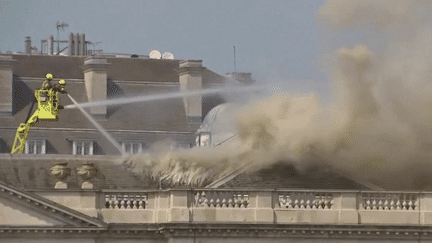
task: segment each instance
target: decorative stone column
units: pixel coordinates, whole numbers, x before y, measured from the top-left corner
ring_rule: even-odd
[[[88,100],[91,102],[106,100],[107,96],[107,71],[110,64],[104,59],[94,57],[90,57],[85,59],[84,64],[82,67],[84,73],[84,77],[85,85],[87,93]],[[95,117],[101,119],[105,119],[107,114],[107,106],[98,106],[96,107],[90,107],[90,113]]]
[[[77,168],[77,174],[82,178],[84,182],[82,184],[82,189],[93,189],[93,184],[89,181],[92,179],[96,176],[97,172],[97,170],[93,163],[88,162],[88,163],[83,164],[81,167]]]
[[[67,167],[67,163],[66,162],[64,163],[59,163],[55,165],[55,166],[51,168],[51,175],[59,180],[56,184],[55,187],[55,189],[67,189],[67,185],[66,181],[67,179],[71,174],[71,169]]]
[[[12,101],[13,93],[12,95],[13,79],[13,70],[12,72],[13,65],[16,60],[12,59],[12,56],[0,56],[0,116],[6,116],[4,117],[12,116]]]
[[[202,65],[202,60],[184,60],[179,63],[179,72],[178,70],[180,86],[181,91],[196,91],[202,89],[202,73],[205,68]],[[202,111],[202,95],[195,95],[193,96],[189,96],[184,98],[184,104],[188,122],[191,123],[201,123]]]

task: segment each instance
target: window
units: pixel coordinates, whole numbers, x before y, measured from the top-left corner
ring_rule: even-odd
[[[211,134],[208,132],[202,132],[200,133],[199,133],[196,140],[197,144],[197,146],[210,146],[211,144]]]
[[[131,154],[137,154],[142,153],[143,147],[143,143],[139,142],[133,142],[125,141],[123,142],[122,143],[122,147],[125,152]]]
[[[94,143],[93,141],[73,141],[73,154],[76,155],[93,155],[93,151]]]
[[[170,146],[170,148],[171,150],[181,148],[187,149],[185,148],[191,148],[192,146],[192,144],[190,143],[184,142],[185,141],[181,142],[172,142]]]
[[[28,154],[46,154],[46,140],[44,139],[31,139],[26,141],[25,153]]]

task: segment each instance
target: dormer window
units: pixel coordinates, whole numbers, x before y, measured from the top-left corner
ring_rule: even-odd
[[[137,154],[142,153],[144,145],[144,143],[140,142],[123,141],[122,143],[122,147],[125,152],[131,154]]]
[[[46,154],[46,139],[30,139],[26,141],[25,154]]]
[[[94,142],[92,141],[81,141],[79,140],[75,141],[74,139],[73,144],[73,154],[76,155],[93,155],[94,149]]]

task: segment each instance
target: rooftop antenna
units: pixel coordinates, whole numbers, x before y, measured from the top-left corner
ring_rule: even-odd
[[[99,44],[103,42],[101,41],[97,42],[90,42],[91,45],[93,45],[93,57],[95,54],[95,47],[98,43]]]
[[[235,46],[233,46],[234,50],[234,72],[236,72],[236,59]]]
[[[59,30],[61,27],[63,31],[64,29],[64,28],[69,26],[69,25],[63,22],[60,25],[58,20],[56,24],[57,32],[57,42],[58,40],[57,55],[60,51],[59,44],[60,43],[59,34]]]

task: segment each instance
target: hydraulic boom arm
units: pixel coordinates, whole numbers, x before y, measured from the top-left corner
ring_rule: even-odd
[[[54,86],[50,86],[49,89],[40,89],[35,91],[35,96],[38,107],[34,114],[28,119],[27,119],[26,123],[21,123],[18,128],[15,136],[11,152],[12,154],[19,153],[24,153],[28,133],[31,127],[37,124],[39,120],[42,120],[50,122],[57,121],[58,119],[58,111],[63,108],[59,104],[58,92],[65,93],[64,89],[65,81],[61,79],[60,83],[60,87]],[[31,113],[33,106],[30,109],[29,114]]]
[[[36,114],[34,114],[31,118],[36,121],[33,124],[30,119],[27,123],[21,123],[18,128],[14,139],[14,143],[13,144],[11,153],[13,154],[18,153],[24,153],[25,146],[27,138],[28,133],[31,126],[37,123],[37,119],[38,119]]]

